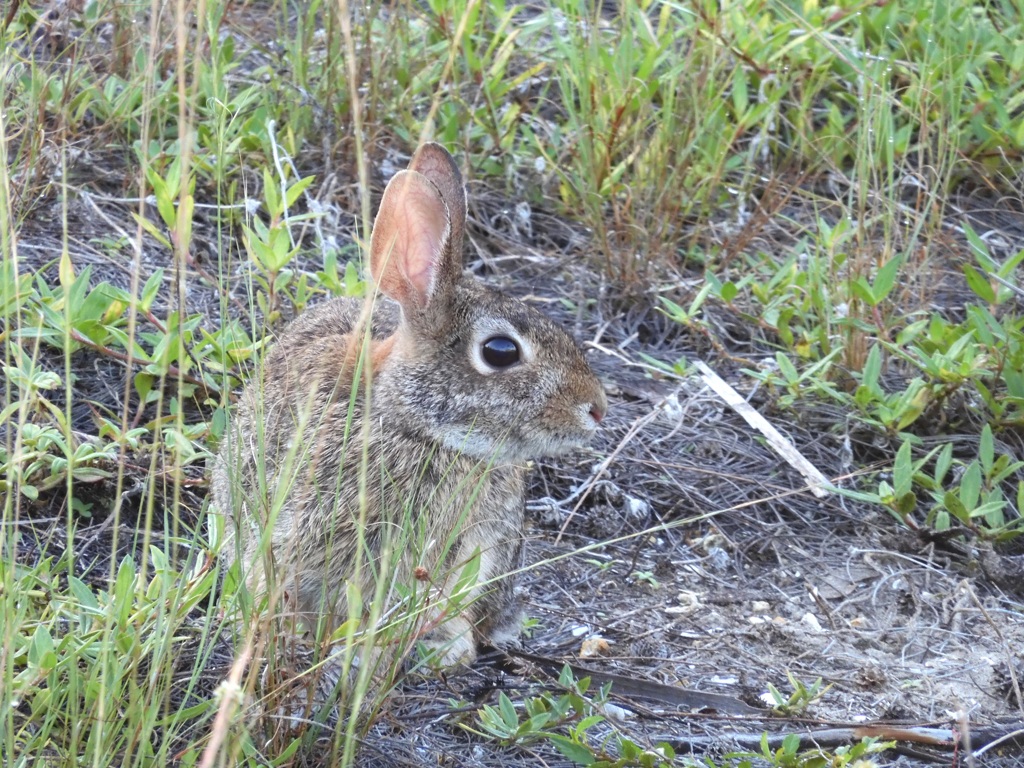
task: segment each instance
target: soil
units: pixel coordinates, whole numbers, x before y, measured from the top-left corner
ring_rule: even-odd
[[[879,480],[863,473],[898,447],[824,404],[785,410],[744,369],[757,369],[774,351],[723,307],[708,309],[729,342],[720,350],[663,317],[643,295],[624,302],[583,260],[588,233],[549,211],[529,207],[475,183],[472,187],[467,267],[491,283],[541,307],[579,337],[605,383],[612,406],[598,438],[588,451],[537,465],[530,494],[527,560],[538,564],[521,578],[529,615],[537,620],[519,656],[487,655],[470,670],[440,678],[410,680],[400,687],[363,740],[360,765],[399,766],[571,765],[547,742],[501,747],[458,726],[474,723],[474,710],[506,693],[514,700],[557,688],[557,669],[565,662],[612,684],[610,697],[619,730],[644,746],[666,741],[679,752],[717,757],[736,749],[756,750],[760,734],[815,733],[827,745],[829,729],[875,725],[897,728],[930,727],[980,741],[1024,726],[1024,549],[1014,542],[998,548],[961,530],[945,535],[908,529],[879,508],[834,494],[815,497],[798,474],[695,374],[674,376],[651,369],[649,356],[669,363],[701,357],[772,423],[813,465],[843,488],[859,489]],[[130,251],[137,203],[111,190],[132,188],[121,167],[90,168],[108,157],[81,152],[68,175],[81,181],[67,188],[67,243],[74,268],[127,289],[162,268],[167,272],[153,315],[163,317],[177,304],[173,257],[147,235],[137,259]],[[249,322],[252,271],[236,240],[223,249],[213,222],[199,219],[191,262],[182,266],[187,313],[202,315],[202,328],[214,332],[224,312]],[[107,517],[116,488],[105,480],[75,490],[92,505],[90,518],[77,518],[76,544],[82,576],[102,583],[111,559],[139,547],[140,490],[149,479],[149,456],[128,459],[123,514],[116,524]],[[124,362],[85,348],[71,355],[74,428],[95,435],[101,415],[116,419],[123,409],[128,371]],[[33,270],[53,286],[65,233],[61,198],[49,191],[32,204],[17,233],[21,271]],[[18,556],[28,563],[66,547],[64,498],[52,493],[26,519]],[[964,194],[958,213],[1000,234],[1009,253],[1024,248],[1024,218],[1012,204]],[[808,686],[821,678],[823,694],[797,717],[773,716],[765,701],[770,685],[789,695],[790,676]],[[334,194],[320,227],[341,244],[352,242],[353,194]],[[898,760],[949,763],[970,760],[949,746],[902,738]],[[202,466],[196,464],[184,477],[183,523],[197,523],[208,487]],[[1020,735],[977,757],[976,765],[1024,765]],[[221,682],[233,654],[228,645],[210,659],[200,696]],[[765,222],[756,249],[779,252],[792,237]],[[937,282],[935,300],[955,311],[963,296]],[[378,153],[377,167],[403,168],[406,158],[388,148]],[[320,254],[311,246],[295,267],[313,272],[323,267]],[[42,364],[64,376],[64,358],[43,348]],[[1020,436],[1010,435],[999,449],[1024,459]],[[566,311],[562,298],[581,306],[583,298],[594,300],[580,313]],[[977,437],[963,437],[957,451],[976,452]],[[679,285],[699,285],[699,275],[682,272]],[[693,692],[687,703],[668,703],[682,688]],[[338,188],[351,189],[352,179],[336,168]],[[449,708],[452,697],[471,703],[466,713]],[[156,511],[156,544],[161,543],[163,513]],[[205,416],[209,407],[197,402],[185,406]],[[304,758],[317,765],[316,749]]]

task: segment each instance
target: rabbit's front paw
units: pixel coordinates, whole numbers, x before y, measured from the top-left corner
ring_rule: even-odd
[[[523,621],[523,614],[520,612],[514,616],[510,616],[509,620],[493,628],[487,640],[487,643],[497,648],[522,648]]]
[[[477,652],[472,626],[465,619],[457,618],[448,621],[430,633],[422,641],[428,655],[428,662],[431,666],[439,668],[449,668],[462,665],[470,665],[476,660]]]

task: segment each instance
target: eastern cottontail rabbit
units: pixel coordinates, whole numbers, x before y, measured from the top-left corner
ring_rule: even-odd
[[[418,149],[408,170],[399,173],[388,183],[372,231],[369,268],[376,287],[389,301],[376,301],[370,311],[361,300],[338,298],[311,308],[289,326],[266,355],[262,372],[245,390],[213,479],[214,506],[228,518],[227,559],[240,559],[246,579],[257,592],[279,588],[287,606],[307,622],[326,617],[331,630],[348,619],[347,589],[357,588],[364,610],[377,594],[394,606],[396,590],[429,582],[444,602],[464,565],[479,552],[479,570],[470,602],[456,616],[426,616],[429,642],[444,649],[442,664],[472,661],[478,641],[502,642],[518,636],[520,616],[509,574],[519,567],[524,507],[526,459],[577,448],[591,437],[608,408],[603,388],[570,336],[540,313],[463,275],[461,261],[466,213],[465,190],[458,168],[446,150],[433,142]],[[412,527],[420,531],[395,546],[394,532]],[[391,552],[389,570],[381,566],[384,552]]]

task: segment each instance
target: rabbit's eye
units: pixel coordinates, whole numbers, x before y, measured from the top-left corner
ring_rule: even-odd
[[[520,360],[520,350],[516,343],[511,339],[501,336],[496,336],[485,341],[482,346],[482,355],[485,362],[495,368],[505,368],[513,365]]]

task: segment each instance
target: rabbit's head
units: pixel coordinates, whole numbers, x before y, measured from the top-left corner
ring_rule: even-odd
[[[439,144],[426,144],[418,150],[408,170],[397,173],[385,190],[371,238],[370,271],[380,291],[399,305],[402,314],[396,332],[374,356],[373,367],[387,370],[389,400],[402,412],[402,423],[449,448],[483,460],[520,461],[533,456],[550,455],[581,446],[593,435],[608,406],[603,389],[574,340],[552,321],[520,301],[488,289],[462,271],[461,259],[467,200],[460,173],[451,156]]]

